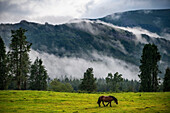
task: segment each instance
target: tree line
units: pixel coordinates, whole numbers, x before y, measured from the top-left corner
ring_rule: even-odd
[[[112,73],[108,73],[108,76],[105,78],[95,78],[93,72],[93,68],[88,68],[84,74],[83,79],[69,78],[65,75],[64,79],[60,79],[56,78],[52,80],[49,77],[42,60],[37,57],[35,61],[32,64],[29,58],[29,54],[32,44],[27,41],[27,37],[25,35],[26,30],[21,28],[17,30],[11,30],[12,37],[8,52],[6,52],[6,48],[4,42],[0,36],[0,90],[10,89],[27,90],[25,89],[38,90],[43,90],[62,91],[73,92],[71,91],[90,92],[105,92],[109,91],[113,92],[128,91],[138,92],[139,91],[148,92],[159,91],[161,90],[166,91],[170,91],[170,68],[167,68],[163,83],[160,86],[158,75],[160,73],[158,63],[161,59],[161,56],[156,45],[152,44],[147,44],[144,46],[140,62],[142,63],[139,67],[140,71],[139,77],[140,81],[124,79],[121,74],[117,72],[113,75]]]
[[[95,78],[93,72],[93,68],[88,68],[84,74],[85,78],[84,76],[83,79],[74,78],[66,76],[63,77],[59,79],[59,77],[57,80],[57,78],[51,81],[56,81],[60,82],[64,84],[69,83],[72,87],[74,89],[70,91],[81,92],[138,92],[139,90],[140,83],[136,80],[131,80],[125,79],[120,76],[116,76],[118,75],[122,75],[117,72],[115,73],[111,79],[110,77],[111,73],[109,73],[107,77],[103,78]],[[51,86],[49,87],[54,87],[50,84]],[[91,76],[92,77],[87,77],[87,76]],[[115,86],[117,87],[114,87]]]

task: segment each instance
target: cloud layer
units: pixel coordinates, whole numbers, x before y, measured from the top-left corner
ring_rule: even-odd
[[[33,22],[43,23],[48,22],[51,24],[59,24],[64,23],[74,18],[96,18],[108,15],[117,12],[119,12],[131,10],[141,9],[170,8],[170,1],[168,0],[117,0],[0,0],[0,23],[14,23],[18,22],[22,20],[35,21]]]
[[[122,27],[118,26],[108,23],[98,20],[97,23],[102,23],[103,24],[114,28],[123,30],[131,32],[135,35],[136,35],[137,40],[135,41],[140,42],[145,44],[149,43],[145,40],[147,39],[142,38],[142,36],[140,35],[145,34],[151,37],[157,38],[161,38],[157,33],[153,33],[147,30],[143,29],[139,27],[131,27],[133,28],[129,27]]]
[[[92,61],[86,60],[82,58],[68,57],[58,57],[54,55],[46,53],[41,53],[34,50],[31,50],[30,55],[32,62],[38,57],[42,59],[47,70],[48,70],[48,74],[49,74],[51,78],[59,77],[67,75],[68,76],[70,76],[78,78],[82,78],[84,73],[86,70],[86,69],[91,67],[94,69],[94,73],[95,77],[106,77],[108,73],[113,73],[118,72],[122,74],[124,78],[133,79],[139,80],[137,74],[138,76],[139,71],[138,67],[135,66],[131,64],[129,64],[123,61],[106,56],[100,55],[94,52],[92,55],[96,60],[97,61]]]
[[[85,31],[92,33],[93,35],[97,35],[101,33],[102,33],[102,32],[101,28],[100,30],[96,27],[91,25],[95,23],[106,25],[104,26],[108,26],[114,28],[114,29],[120,31],[118,30],[123,30],[128,31],[132,33],[136,36],[136,40],[134,40],[138,43],[139,42],[146,44],[148,43],[146,39],[142,37],[142,34],[145,34],[149,36],[149,37],[158,38],[165,38],[165,39],[170,35],[166,34],[165,35],[164,37],[159,36],[157,33],[153,33],[147,30],[143,29],[140,27],[122,27],[118,26],[108,23],[101,21],[100,20],[94,21],[83,19],[75,19],[77,20],[70,21],[67,25],[71,26],[72,23],[76,23],[74,27],[81,29],[83,29]],[[123,51],[123,47],[121,46],[118,47],[121,48]],[[123,52],[126,53],[126,51]]]

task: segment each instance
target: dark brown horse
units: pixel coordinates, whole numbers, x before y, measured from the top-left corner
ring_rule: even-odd
[[[104,106],[107,106],[108,106],[109,103],[111,108],[111,101],[113,101],[114,100],[116,104],[118,104],[118,100],[113,96],[100,96],[97,103],[99,104],[99,108],[100,106],[101,100]],[[108,104],[106,105],[104,103],[104,102],[108,102]]]

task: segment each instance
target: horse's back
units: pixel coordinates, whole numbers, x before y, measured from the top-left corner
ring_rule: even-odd
[[[114,99],[109,96],[102,96],[102,100],[106,102],[109,102],[113,100]]]

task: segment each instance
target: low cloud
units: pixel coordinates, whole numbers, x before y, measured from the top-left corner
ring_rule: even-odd
[[[139,42],[146,44],[148,43],[146,39],[142,37],[142,34],[145,34],[151,37],[156,38],[164,38],[160,36],[156,33],[153,33],[147,30],[143,29],[139,27],[122,27],[114,25],[113,24],[104,22],[99,20],[95,21],[88,20],[84,19],[78,19],[70,21],[67,25],[72,26],[74,23],[74,27],[76,27],[80,29],[82,29],[95,35],[101,34],[103,31],[92,25],[94,23],[99,23],[99,25],[102,24],[106,26],[112,27],[113,28],[118,31],[121,30],[123,30],[131,32],[136,36],[136,40],[134,40],[138,43]],[[122,50],[124,49],[122,48],[121,48]],[[126,51],[123,52],[126,53]],[[103,25],[102,27],[104,27]],[[168,36],[167,34],[166,36]]]
[[[42,52],[38,52],[34,50],[31,50],[30,55],[30,57],[33,63],[37,56],[38,57],[42,59],[50,77],[53,78],[63,76],[65,75],[74,77],[78,78],[82,78],[84,73],[86,70],[86,69],[91,67],[94,69],[94,73],[95,77],[106,77],[108,73],[113,73],[118,72],[122,74],[124,78],[130,79],[134,79],[138,80],[139,79],[137,75],[138,75],[139,71],[138,67],[134,65],[126,63],[126,62],[110,57],[101,55],[95,52],[92,53],[93,58],[94,56],[94,61],[90,60],[86,60],[82,58],[68,57],[58,57],[52,54],[50,54]]]
[[[117,20],[120,18],[122,13],[114,13],[114,14],[107,16],[106,19]]]
[[[131,27],[133,28],[129,27],[122,27],[118,26],[108,23],[98,20],[97,19],[97,23],[102,23],[103,24],[114,28],[119,29],[125,30],[131,32],[135,35],[136,35],[137,40],[135,41],[140,42],[145,44],[148,43],[145,38],[142,37],[142,34],[145,34],[151,37],[157,38],[161,38],[160,37],[158,34],[150,32],[150,31],[143,29],[139,27]]]
[[[153,12],[150,10],[144,10],[143,12],[146,14],[151,14]]]
[[[165,39],[170,41],[170,34],[168,33],[162,33],[161,36],[165,38]]]
[[[67,26],[71,27],[83,30],[84,31],[88,32],[94,35],[97,35],[101,33],[102,32],[98,27],[93,25],[95,21],[92,21],[84,19],[72,19],[74,20],[70,20],[66,25],[69,25]]]

